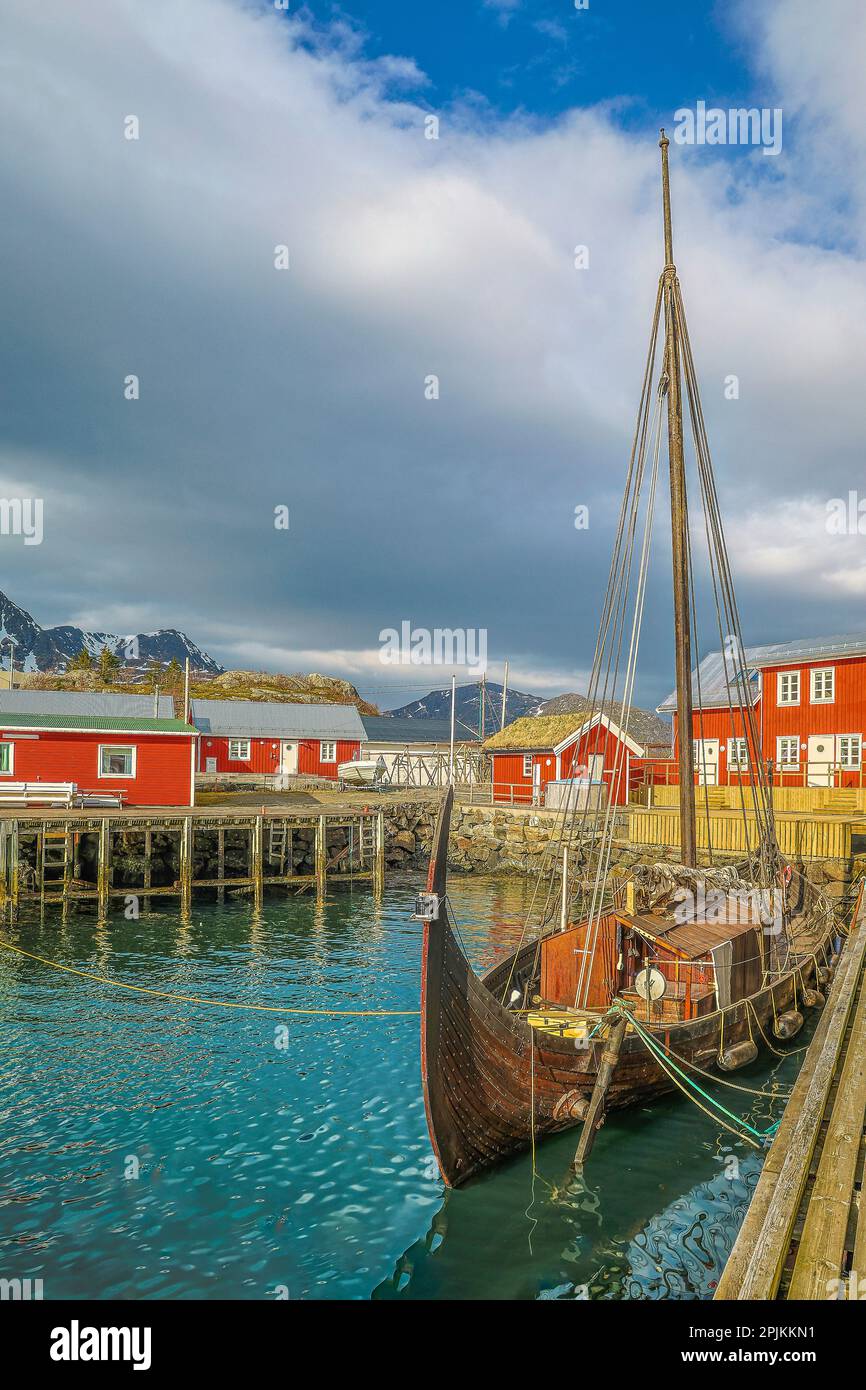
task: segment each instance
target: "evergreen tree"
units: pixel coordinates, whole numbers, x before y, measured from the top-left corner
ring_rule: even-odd
[[[69,670],[77,670],[88,671],[93,669],[94,665],[93,657],[90,652],[86,647],[82,647],[79,653],[70,660],[69,665]]]
[[[115,673],[119,669],[121,664],[119,658],[107,646],[103,646],[99,659],[99,670],[102,681],[107,684],[112,683]]]

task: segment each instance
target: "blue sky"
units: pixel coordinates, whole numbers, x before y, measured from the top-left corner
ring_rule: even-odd
[[[663,6],[640,0],[591,0],[587,10],[575,10],[573,0],[442,0],[432,4],[373,0],[335,5],[309,0],[306,7],[322,23],[339,16],[355,28],[369,56],[410,55],[428,80],[419,93],[434,108],[477,97],[499,116],[523,111],[547,120],[575,107],[615,100],[623,127],[638,130],[700,97],[727,105],[751,104],[761,84],[748,62],[748,47],[733,18],[732,5],[690,0],[672,0]]]
[[[447,670],[389,670],[378,657],[385,628],[485,628],[492,679],[508,657],[513,685],[547,695],[585,685],[628,453],[661,254],[657,126],[697,102],[783,108],[785,141],[777,158],[751,147],[671,146],[676,248],[748,642],[862,629],[866,578],[864,536],[827,534],[827,503],[863,486],[862,378],[866,369],[866,7],[858,0],[736,0],[720,5],[592,0],[586,12],[558,0],[503,6],[477,0],[294,6],[284,14],[258,0],[86,0],[61,8],[7,0],[0,94],[0,263],[9,333],[0,344],[0,497],[44,498],[44,543],[2,537],[0,587],[40,621],[126,633],[178,626],[228,667],[343,674],[387,708],[448,680]],[[637,698],[651,704],[672,686],[669,558],[660,535],[648,604]],[[140,399],[129,404],[121,386],[129,372],[141,377]],[[427,113],[441,117],[440,140],[424,139]],[[589,506],[590,528],[574,529],[574,506]],[[276,506],[290,508],[290,530],[274,530]],[[276,270],[274,248],[290,247],[290,268]],[[128,114],[140,120],[139,140],[123,136]],[[423,392],[431,373],[442,383],[434,403]],[[590,250],[586,268],[575,267],[576,245]]]

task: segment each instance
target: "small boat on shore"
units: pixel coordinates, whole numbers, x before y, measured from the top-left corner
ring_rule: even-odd
[[[380,756],[375,759],[361,759],[340,763],[337,768],[339,781],[347,786],[362,785],[371,785],[380,780],[387,768],[384,759]]]
[[[679,1087],[687,1092],[701,1073],[734,1071],[798,1033],[807,1007],[818,1007],[832,966],[836,919],[830,902],[782,857],[776,840],[771,767],[762,758],[723,528],[680,289],[673,261],[667,138],[661,135],[665,262],[659,282],[640,404],[588,695],[594,710],[622,702],[617,724],[628,733],[652,533],[663,419],[667,418],[678,731],[694,731],[692,651],[697,621],[683,441],[683,378],[688,402],[719,640],[723,651],[732,734],[749,747],[741,781],[745,846],[740,863],[715,853],[710,832],[708,799],[703,865],[698,856],[695,751],[692,736],[677,737],[681,863],[634,864],[626,871],[612,867],[616,790],[628,771],[618,761],[612,770],[608,805],[568,799],[551,817],[555,829],[518,950],[479,978],[468,962],[453,926],[447,894],[447,854],[453,791],[444,796],[434,836],[425,893],[419,895],[415,916],[422,921],[421,1055],[426,1114],[433,1148],[445,1183],[455,1187],[553,1132],[583,1124],[576,1164],[586,1159],[606,1110],[640,1104]],[[733,1129],[758,1147],[764,1138],[743,1121]]]

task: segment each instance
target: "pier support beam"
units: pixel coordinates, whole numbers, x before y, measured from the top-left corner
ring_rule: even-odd
[[[315,866],[317,894],[324,895],[326,887],[326,852],[327,820],[324,815],[319,815],[316,827],[315,848]]]
[[[382,896],[384,889],[385,841],[384,812],[380,810],[376,813],[375,846],[373,869],[373,883],[374,893],[378,899]]]
[[[251,876],[254,881],[254,900],[257,911],[261,909],[263,893],[263,819],[262,815],[257,815],[253,824],[251,844],[252,870]]]
[[[98,836],[97,882],[98,904],[98,914],[101,919],[107,915],[110,881],[111,823],[104,817],[100,820]]]
[[[182,920],[186,921],[190,915],[192,884],[193,862],[193,824],[192,817],[186,816],[182,823],[180,842],[179,871],[180,895],[180,904]]]

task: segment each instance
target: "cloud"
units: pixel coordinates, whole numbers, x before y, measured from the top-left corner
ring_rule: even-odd
[[[492,666],[509,656],[531,677],[569,682],[591,658],[661,260],[657,138],[621,129],[618,104],[570,112],[556,121],[494,117],[482,102],[438,110],[439,140],[426,139],[431,90],[413,56],[368,62],[358,30],[317,28],[308,15],[281,17],[226,0],[120,0],[54,8],[9,0],[2,118],[0,255],[7,272],[6,314],[16,330],[0,348],[6,395],[0,466],[51,500],[43,546],[8,551],[4,589],[45,623],[122,610],[126,627],[180,626],[227,662],[258,652],[268,666],[308,658],[336,674],[359,670],[384,626],[486,627]],[[676,251],[726,515],[752,518],[821,489],[842,496],[863,476],[862,380],[866,353],[866,271],[857,250],[863,223],[843,223],[839,197],[861,208],[865,176],[855,151],[858,123],[831,101],[837,59],[843,89],[859,102],[847,47],[860,7],[836,4],[832,13],[796,2],[769,8],[754,39],[772,99],[799,116],[779,158],[673,148]],[[857,627],[856,548],[840,570],[830,538],[815,537],[812,592],[791,621]],[[790,575],[770,563],[759,573],[742,547],[736,555],[747,641],[770,641],[789,614]],[[648,601],[641,696],[647,702],[670,689],[669,574],[662,555]],[[126,374],[140,376],[140,400],[123,399]],[[574,530],[574,506],[590,506],[590,529]],[[289,531],[273,527],[276,505],[290,507]],[[276,246],[289,247],[290,270],[274,269]],[[138,116],[140,139],[124,139],[124,118]],[[574,269],[575,246],[589,247],[589,269]],[[837,198],[825,203],[828,148]],[[725,398],[730,375],[739,379],[738,399]]]

